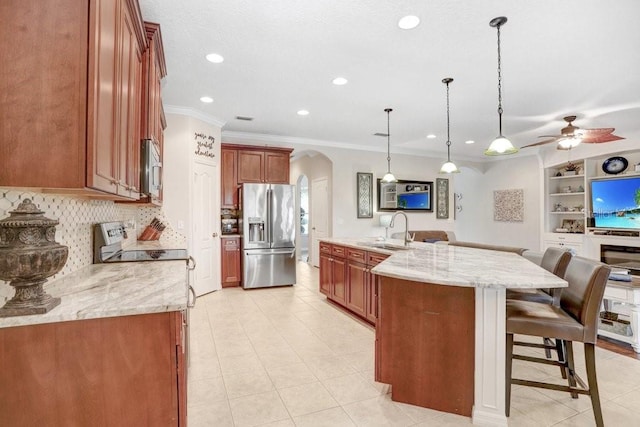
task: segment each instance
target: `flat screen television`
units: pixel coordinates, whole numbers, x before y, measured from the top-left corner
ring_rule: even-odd
[[[599,180],[594,178],[591,182],[591,190],[592,210],[595,221],[595,228],[616,229],[640,229],[640,176],[624,177],[603,179]]]
[[[432,212],[432,181],[411,181],[399,180],[393,183],[385,183],[378,179],[378,211],[394,211],[399,210]]]

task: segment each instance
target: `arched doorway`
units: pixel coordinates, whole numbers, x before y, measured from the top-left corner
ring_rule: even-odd
[[[297,181],[297,196],[298,216],[299,220],[298,231],[299,238],[297,244],[297,257],[299,261],[308,262],[309,260],[309,223],[310,218],[309,199],[309,185],[307,175],[300,175]]]

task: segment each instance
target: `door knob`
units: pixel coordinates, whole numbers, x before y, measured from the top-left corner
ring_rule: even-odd
[[[218,236],[217,232],[214,232],[212,235],[213,239],[214,238]]]

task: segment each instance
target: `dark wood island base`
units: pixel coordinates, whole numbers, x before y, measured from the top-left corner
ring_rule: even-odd
[[[376,381],[392,385],[392,400],[465,416],[471,416],[474,402],[475,296],[474,288],[421,283],[388,277],[380,276],[381,282],[379,293],[379,314],[376,326],[376,352],[375,357]]]

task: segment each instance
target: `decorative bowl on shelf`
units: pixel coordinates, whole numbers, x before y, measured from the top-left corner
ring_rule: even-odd
[[[68,257],[68,248],[55,242],[55,227],[60,221],[50,219],[43,216],[43,212],[29,199],[25,199],[16,210],[9,212],[10,216],[0,221],[0,280],[8,281],[11,286],[15,288],[15,295],[0,310],[0,317],[5,317],[45,313],[49,311],[60,303],[60,298],[52,297],[44,291],[43,286],[47,278],[59,272],[64,266]]]

